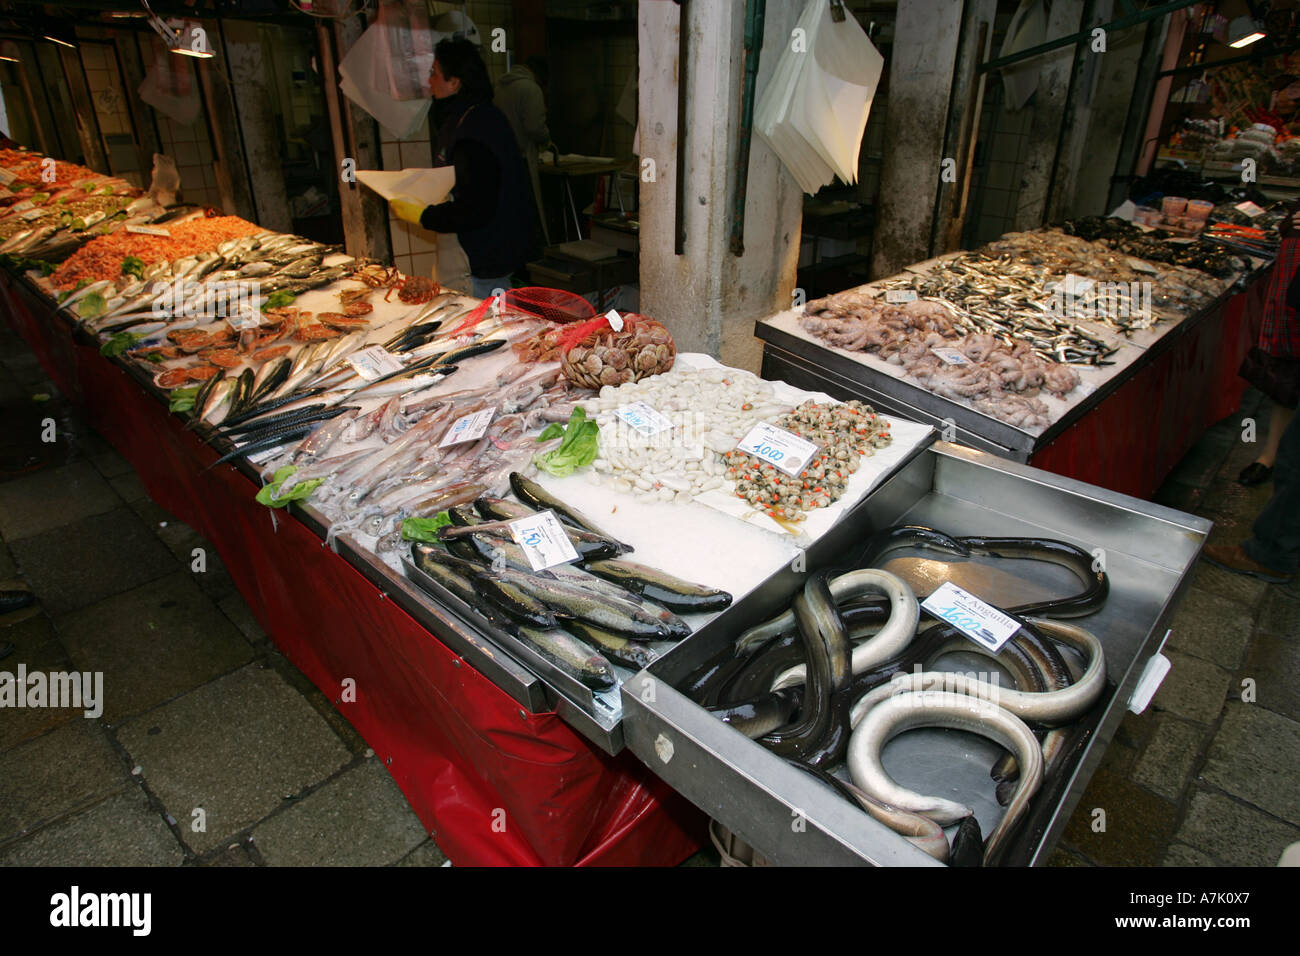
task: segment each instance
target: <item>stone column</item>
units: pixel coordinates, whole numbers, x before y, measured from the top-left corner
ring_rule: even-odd
[[[871,274],[875,277],[891,275],[930,256],[936,200],[939,194],[955,62],[962,25],[963,4],[945,0],[908,0],[898,6],[889,78],[884,160],[875,220]]]
[[[639,7],[639,88],[640,154],[643,173],[640,188],[640,309],[667,324],[681,351],[705,351],[727,364],[758,371],[762,345],[753,335],[754,320],[791,306],[799,247],[802,194],[793,178],[760,138],[752,138],[746,194],[745,254],[735,258],[729,248],[743,74],[744,0],[688,0],[689,47],[687,72],[684,255],[675,255],[679,6],[666,0],[641,0]],[[802,9],[799,3],[768,2],[764,42],[760,56],[759,97]]]
[[[285,191],[279,138],[275,128],[258,24],[248,21],[230,20],[223,23],[224,46],[249,175],[257,223],[265,228],[286,233],[292,231],[292,221]]]

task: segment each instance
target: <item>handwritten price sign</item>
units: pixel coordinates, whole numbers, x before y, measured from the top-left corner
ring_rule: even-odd
[[[738,445],[738,449],[748,453],[792,476],[798,476],[818,449],[817,445],[789,432],[765,422],[759,422]]]
[[[617,416],[637,432],[648,437],[673,428],[672,421],[646,403],[638,401],[618,408],[616,412]]]
[[[553,566],[578,560],[579,556],[553,511],[549,510],[509,522],[511,536],[524,551],[534,571],[540,571]]]

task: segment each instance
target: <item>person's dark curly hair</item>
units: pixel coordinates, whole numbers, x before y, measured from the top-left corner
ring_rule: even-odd
[[[435,59],[443,76],[448,79],[454,78],[460,80],[460,93],[472,100],[491,100],[493,95],[492,84],[486,67],[474,44],[470,40],[450,38],[441,41],[435,45]]]

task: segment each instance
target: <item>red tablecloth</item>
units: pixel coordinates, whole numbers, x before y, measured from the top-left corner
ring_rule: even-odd
[[[25,285],[6,275],[0,278],[0,307],[62,391],[81,405],[88,420],[136,469],[151,498],[210,539],[260,624],[280,648],[339,708],[385,763],[422,822],[455,864],[676,864],[698,848],[704,836],[704,817],[627,752],[610,758],[553,714],[531,714],[428,632],[294,517],[258,506],[250,480],[229,466],[204,470],[217,457],[126,372],[89,346],[73,343],[70,325]],[[346,678],[355,680],[356,702],[339,701]]]

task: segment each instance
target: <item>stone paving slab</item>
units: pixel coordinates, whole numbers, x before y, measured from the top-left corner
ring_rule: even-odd
[[[159,814],[150,808],[146,796],[137,788],[132,788],[58,823],[41,830],[0,853],[0,867],[62,866],[69,867],[178,866],[184,861],[184,853],[173,833]]]
[[[127,508],[119,509],[80,520],[36,536],[11,543],[11,548],[41,602],[54,618],[176,571],[176,564],[170,553]]]
[[[1192,795],[1186,817],[1175,835],[1176,840],[1212,857],[1225,866],[1275,866],[1284,848],[1300,839],[1300,828],[1290,826],[1254,808],[1220,795],[1204,791],[1196,791]]]
[[[1211,663],[1179,652],[1166,649],[1165,656],[1169,658],[1172,667],[1153,699],[1153,707],[1206,725],[1218,719],[1230,689],[1231,677],[1228,673]]]
[[[1270,588],[1261,605],[1259,621],[1259,629],[1264,632],[1288,638],[1300,644],[1300,600],[1294,599],[1277,588]]]
[[[132,466],[114,448],[90,458],[91,463],[104,478],[111,479],[134,473]]]
[[[1192,847],[1179,843],[1174,843],[1169,848],[1161,862],[1162,867],[1220,867],[1219,863],[1208,855]]]
[[[205,861],[202,865],[210,867],[251,867],[257,865],[250,856],[248,851],[243,843],[237,843],[229,846],[222,852]]]
[[[1171,622],[1172,631],[1166,648],[1184,652],[1212,662],[1230,673],[1236,671],[1244,661],[1253,624],[1253,615],[1251,610],[1236,602],[1220,596],[1200,591],[1193,587],[1188,589]]]
[[[1294,637],[1281,637],[1266,633],[1258,633],[1251,655],[1243,669],[1243,675],[1255,681],[1255,704],[1296,721],[1300,720],[1300,641]]]
[[[134,471],[123,474],[107,480],[114,492],[125,502],[147,499],[148,495],[142,483]]]
[[[253,649],[184,571],[174,573],[60,618],[57,626],[68,651],[80,669],[105,672],[105,719],[113,724],[232,671],[253,659]]]
[[[0,841],[8,840],[35,826],[93,802],[127,785],[128,773],[100,727],[93,721],[81,718],[0,755]]]
[[[257,621],[253,613],[241,595],[236,594],[218,601],[219,608],[249,642],[255,646],[267,643],[269,639]]]
[[[1172,470],[1166,480],[1199,488],[1208,488],[1239,437],[1239,432],[1228,433],[1226,430],[1215,428],[1209,430]]]
[[[1201,777],[1208,783],[1244,800],[1294,826],[1300,826],[1300,788],[1296,787],[1295,772],[1300,763],[1300,723],[1271,712],[1258,704],[1230,703],[1208,755]]]
[[[82,519],[118,508],[121,503],[113,489],[88,461],[80,461],[59,467],[40,470],[28,476],[0,484],[0,525],[9,541],[17,541]]]
[[[15,648],[13,654],[0,662],[0,674],[10,674],[16,680],[19,664],[25,665],[28,674],[38,671],[45,673],[69,671],[73,669],[67,653],[56,637],[48,618],[41,612],[23,622],[0,628],[0,642],[12,642]],[[0,753],[26,741],[75,720],[84,720],[83,711],[67,708],[23,708],[0,710]]]
[[[1255,608],[1269,587],[1268,583],[1246,575],[1236,574],[1210,564],[1200,559],[1193,568],[1191,579],[1191,590],[1213,594]]]
[[[399,861],[429,838],[392,778],[376,758],[370,758],[256,827],[252,834],[254,844],[268,865],[382,866]]]
[[[1205,726],[1182,721],[1169,715],[1162,715],[1155,733],[1138,760],[1133,775],[1133,780],[1172,802],[1177,803],[1191,778],[1209,731]]]
[[[199,854],[230,842],[229,838],[282,806],[285,800],[326,779],[351,759],[348,750],[315,711],[272,670],[250,665],[122,725],[117,734],[120,743],[140,766],[147,784],[182,826],[185,841]],[[199,806],[206,810],[206,832],[192,832],[192,811]]]
[[[394,865],[400,867],[441,867],[447,862],[447,858],[432,839],[428,839],[414,850]]]
[[[1063,840],[1100,864],[1112,866],[1152,866],[1157,864],[1174,830],[1176,810],[1173,804],[1140,788],[1125,776],[1102,768],[1095,774],[1067,826]],[[1093,832],[1094,810],[1099,808],[1105,812],[1105,831]]]

